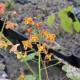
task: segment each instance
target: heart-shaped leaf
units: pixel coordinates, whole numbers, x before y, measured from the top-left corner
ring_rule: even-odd
[[[24,80],[36,80],[36,77],[32,75],[26,75]]]
[[[56,15],[52,14],[48,16],[47,19],[47,24],[49,27],[53,27],[54,22],[55,18],[55,16]]]

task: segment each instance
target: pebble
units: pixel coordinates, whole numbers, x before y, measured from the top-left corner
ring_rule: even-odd
[[[4,71],[0,71],[0,77],[7,78],[8,76],[6,72]]]

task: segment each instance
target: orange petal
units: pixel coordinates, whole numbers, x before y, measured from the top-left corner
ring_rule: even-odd
[[[5,28],[8,29],[14,29],[14,23],[10,21],[7,21],[6,24]]]
[[[15,44],[17,45],[13,45],[9,52],[11,53],[12,52],[16,52],[17,48],[20,44]]]
[[[28,28],[27,31],[29,33],[31,33],[32,29],[30,28]]]
[[[40,22],[36,24],[35,27],[38,28],[41,26],[41,22]]]

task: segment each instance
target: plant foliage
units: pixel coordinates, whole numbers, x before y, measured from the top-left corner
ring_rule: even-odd
[[[31,60],[35,57],[36,53],[32,53],[28,55],[26,56],[28,57],[21,59],[21,62],[25,61],[23,60],[27,61]]]
[[[24,80],[36,80],[36,77],[32,75],[26,75]]]
[[[80,80],[80,74],[79,73],[75,73],[75,71],[71,72],[70,69],[71,71],[71,66],[69,65],[65,65],[61,68],[68,73],[65,75],[69,78],[71,78],[71,80]],[[73,74],[73,72],[74,72],[74,73]]]
[[[47,24],[49,27],[53,27],[53,26],[55,19],[55,15],[53,13],[47,17]]]
[[[76,21],[73,21],[72,18],[71,18],[68,15],[69,12],[72,12],[73,8],[72,6],[69,6],[68,8],[64,9],[59,12],[58,16],[60,18],[60,25],[61,25],[61,27],[67,32],[69,32],[69,33],[73,33],[73,29],[77,32],[80,32],[80,23],[76,17],[76,16],[73,17],[76,19]],[[72,27],[72,26],[74,26]],[[74,27],[74,28],[73,28]]]

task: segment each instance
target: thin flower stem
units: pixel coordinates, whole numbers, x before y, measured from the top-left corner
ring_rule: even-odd
[[[12,42],[10,40],[3,35],[3,38],[8,42]]]
[[[58,59],[52,59],[49,61],[54,61]],[[48,61],[44,61],[40,60],[43,62],[50,62]],[[33,60],[37,60],[39,59],[35,59]]]
[[[30,70],[33,74],[35,76],[36,76],[35,72],[34,72],[28,63],[24,60],[24,62],[26,65]],[[2,35],[5,25],[5,20],[2,28],[1,33]],[[3,34],[4,39],[9,42],[10,42],[9,39],[7,39]]]
[[[39,73],[39,80],[41,80],[41,59],[40,61],[41,57],[41,54],[39,53],[38,63]]]
[[[46,68],[46,69],[57,65],[61,63],[62,62],[59,62],[53,65],[51,65],[47,67],[40,69],[43,70]]]
[[[26,66],[28,66],[28,67],[35,77],[36,75],[32,69],[26,61],[24,59],[24,64],[25,62]],[[5,40],[10,41],[4,36],[3,35],[4,39],[7,39]],[[21,55],[20,54],[20,56],[21,56]]]
[[[5,19],[1,30],[1,34],[2,34],[5,26]]]
[[[26,62],[23,58],[24,62],[29,69],[33,74],[35,76],[37,75],[35,73],[27,62],[27,60]],[[22,55],[20,53],[19,55],[22,57]]]
[[[46,80],[49,80],[48,73],[45,67],[46,67],[45,61],[44,62],[42,61],[42,64],[45,69],[45,72],[47,77]],[[42,60],[42,59],[41,59]]]
[[[26,52],[30,52],[35,50],[28,50],[30,51],[26,51]]]
[[[38,63],[37,61],[33,60],[32,59],[33,62]]]
[[[34,71],[33,71],[29,64],[25,61],[24,62],[26,65],[30,70],[33,74],[35,77],[36,75]]]
[[[55,61],[57,59],[52,59],[49,61]],[[42,61],[45,62],[50,62],[48,61]]]
[[[49,78],[48,73],[46,67],[45,70],[47,76],[47,80],[49,80]],[[45,68],[46,66],[45,61],[44,63]]]

